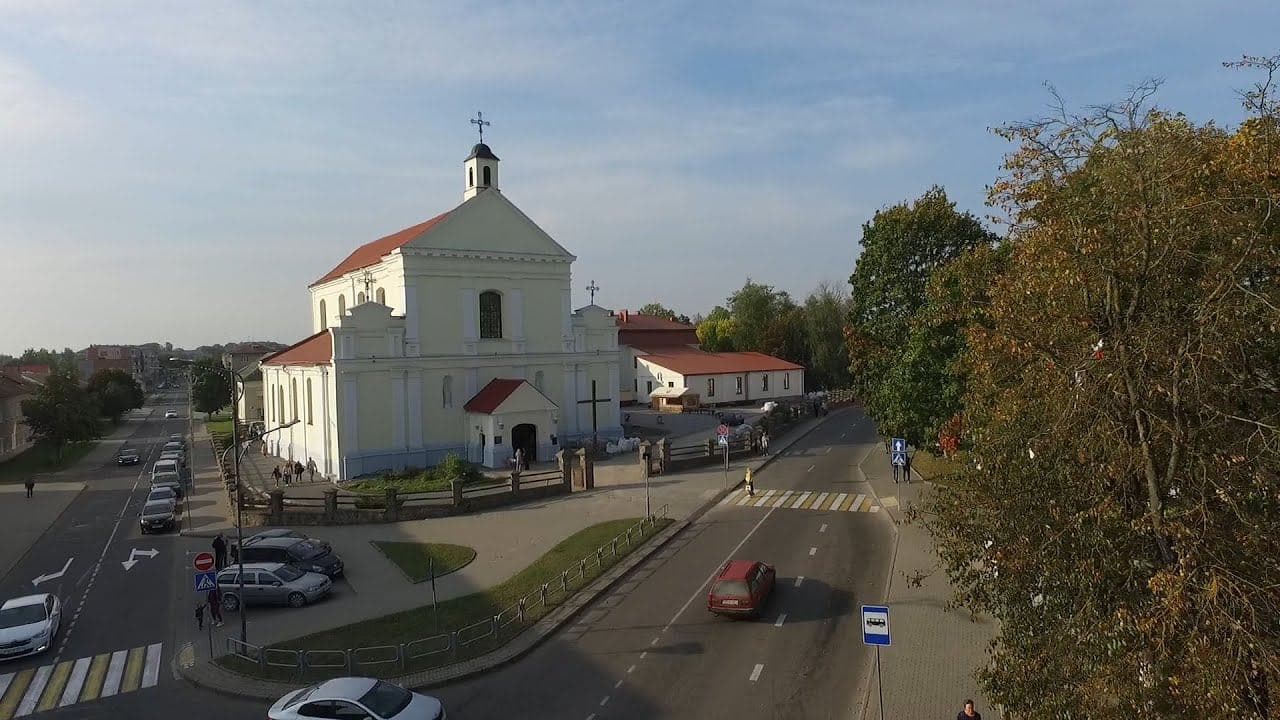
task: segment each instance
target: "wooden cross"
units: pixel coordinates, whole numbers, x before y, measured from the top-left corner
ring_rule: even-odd
[[[598,418],[597,414],[598,404],[602,402],[610,402],[612,398],[597,398],[597,380],[591,380],[591,400],[578,400],[577,405],[591,403],[592,419],[593,441],[593,452],[594,446],[597,440],[598,426]]]
[[[470,120],[471,124],[477,125],[479,132],[479,137],[480,143],[483,143],[483,128],[492,124],[490,122],[483,120],[482,112],[477,111],[477,117]]]
[[[592,279],[590,284],[585,288],[589,291],[590,295],[590,300],[591,304],[594,304],[594,296],[600,289]]]

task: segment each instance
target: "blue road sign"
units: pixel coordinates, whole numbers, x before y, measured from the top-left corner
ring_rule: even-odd
[[[209,572],[198,572],[193,575],[194,583],[194,590],[197,592],[208,592],[216,587],[216,572],[211,571]]]
[[[718,438],[718,445],[726,447],[729,445],[729,438],[721,434]]]
[[[905,438],[893,438],[891,442],[891,461],[893,465],[901,467],[906,465],[907,453]]]
[[[862,605],[861,610],[863,625],[864,644],[880,646],[890,646],[889,608],[885,606]]]

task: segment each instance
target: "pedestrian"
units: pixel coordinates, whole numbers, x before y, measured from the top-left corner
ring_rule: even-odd
[[[292,483],[292,462],[286,462],[283,469],[283,475],[284,483],[287,487]]]
[[[223,623],[221,611],[221,596],[217,585],[207,593],[207,602],[211,616],[214,622],[214,627],[222,627]]]
[[[25,486],[26,496],[29,499],[33,497],[33,493],[35,482],[34,478],[29,476],[26,479],[24,483]]]
[[[227,553],[227,543],[223,534],[219,532],[212,541],[212,545],[215,555],[215,566],[217,571],[220,571],[226,567]]]
[[[272,475],[275,481],[276,488],[279,488],[282,475],[279,465],[276,465],[272,471]]]
[[[754,489],[751,468],[747,467],[745,473],[745,489],[748,497],[754,497]]]
[[[764,454],[768,455],[769,438],[769,434],[767,431],[762,433],[761,438],[761,444]]]
[[[317,468],[316,464],[314,460],[309,458],[308,464],[308,468],[311,482],[315,482],[315,475]]]
[[[911,482],[912,457],[914,453],[907,453],[905,457],[904,474],[904,478],[907,483]]]
[[[982,715],[974,709],[974,701],[971,699],[966,699],[964,703],[964,709],[956,715],[956,720],[981,720]]]
[[[294,474],[298,482],[302,482],[302,477],[305,470],[303,465],[300,461],[296,461],[294,467]]]
[[[205,604],[200,604],[195,607],[195,616],[199,630],[203,630],[204,614]]]

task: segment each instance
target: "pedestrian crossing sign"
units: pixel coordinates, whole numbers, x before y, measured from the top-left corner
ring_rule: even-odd
[[[216,588],[216,573],[211,571],[209,572],[194,573],[194,590],[197,592],[207,592]]]

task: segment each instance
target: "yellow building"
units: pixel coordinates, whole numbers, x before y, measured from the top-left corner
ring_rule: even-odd
[[[611,312],[592,304],[574,311],[571,306],[571,263],[576,259],[506,198],[498,188],[498,158],[482,142],[464,162],[465,198],[459,206],[417,225],[362,245],[310,286],[313,335],[261,361],[263,405],[267,430],[297,419],[298,424],[268,437],[270,451],[292,460],[313,460],[323,474],[343,480],[382,470],[434,465],[451,452],[491,467],[505,467],[518,447],[535,462],[549,460],[565,442],[595,435],[602,439],[620,437],[617,327]]]

